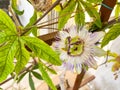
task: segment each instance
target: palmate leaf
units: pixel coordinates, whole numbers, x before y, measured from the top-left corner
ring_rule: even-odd
[[[25,49],[24,44],[19,38],[19,46],[18,44],[17,49],[18,47],[16,55],[17,62],[15,67],[15,71],[18,75],[19,73],[25,66],[28,62],[30,57],[29,52]]]
[[[120,34],[120,23],[118,23],[116,24],[110,28],[109,32],[105,35],[102,41],[101,46],[102,47],[103,47],[108,44],[111,40],[113,40],[119,36]]]
[[[90,17],[94,18],[94,22],[96,25],[97,26],[100,28],[102,27],[102,25],[99,13],[97,11],[92,5],[93,4],[80,0],[82,1],[80,1],[82,5],[83,5]]]
[[[57,90],[49,76],[44,67],[42,64],[42,63],[39,62],[39,69],[42,75],[42,77],[51,88],[53,90]]]
[[[17,0],[12,0],[12,7],[15,12],[19,15],[22,15],[24,12],[24,10],[21,11],[17,9]]]
[[[67,22],[73,12],[75,8],[76,4],[74,0],[71,0],[68,4],[68,6],[61,11],[59,15],[60,18],[58,20],[58,29],[61,30]]]
[[[16,48],[18,44],[17,39],[16,37],[15,39],[5,45],[1,47],[0,48],[0,82],[1,82],[7,78],[8,74],[9,74],[13,71],[14,67],[13,60],[17,49]]]
[[[61,65],[61,59],[60,61],[58,54],[57,56],[56,52],[53,51],[51,47],[50,49],[50,46],[46,44],[46,43],[39,39],[35,37],[31,37],[23,36],[22,38],[25,42],[25,43],[38,57],[44,59],[42,60],[46,60],[46,61],[55,65]]]
[[[75,15],[75,23],[79,26],[83,26],[85,23],[85,15],[83,11],[80,10],[84,10],[83,9],[80,3],[78,1],[77,10],[78,11]]]
[[[12,20],[11,19],[4,11],[0,9],[0,30],[3,31],[5,31],[8,35],[8,32],[13,34],[16,35],[17,31],[16,32],[16,27]]]

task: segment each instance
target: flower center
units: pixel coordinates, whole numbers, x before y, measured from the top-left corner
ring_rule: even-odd
[[[65,49],[66,49],[68,54],[72,56],[77,56],[82,54],[84,46],[84,44],[83,40],[82,40],[77,36],[72,38],[71,37],[67,37],[65,41],[66,46]]]

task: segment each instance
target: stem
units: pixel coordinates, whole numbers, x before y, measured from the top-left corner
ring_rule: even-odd
[[[73,90],[78,90],[80,86],[82,81],[85,74],[85,72],[83,68],[81,73],[77,75],[74,85]]]
[[[37,26],[37,28],[41,28],[47,26],[54,25],[52,24],[57,24],[58,22],[59,21],[55,22],[43,25],[39,26]]]
[[[8,8],[10,12],[11,13],[15,23],[17,31],[20,32],[19,25],[20,27],[20,24],[14,12],[11,7],[10,5],[9,8]]]
[[[83,81],[80,86],[81,87],[85,85],[91,81],[95,79],[95,76],[93,75]]]
[[[53,28],[47,27],[45,28],[41,28],[43,29],[47,29],[58,30],[58,28]]]

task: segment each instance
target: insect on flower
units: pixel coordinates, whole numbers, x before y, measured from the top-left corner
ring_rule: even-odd
[[[60,31],[58,36],[57,37],[58,39],[59,40],[53,43],[53,47],[54,47],[56,51],[60,53],[60,58],[63,62],[62,67],[67,70],[70,70],[74,72],[80,73],[83,67],[84,66],[91,67],[96,69],[98,65],[97,64],[95,58],[95,56],[102,56],[106,54],[106,52],[100,48],[96,46],[96,43],[104,36],[104,32],[100,31],[102,32],[97,32],[93,33],[87,32],[89,31],[84,28],[82,28],[79,30],[78,31],[76,26],[72,26],[69,28],[65,29],[62,31]]]

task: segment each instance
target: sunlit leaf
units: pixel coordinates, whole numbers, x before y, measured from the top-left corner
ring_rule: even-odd
[[[92,5],[91,3],[87,3],[87,2],[80,0],[82,1],[80,1],[89,15],[91,17],[94,19],[94,23],[100,28],[102,27],[102,25],[99,13],[97,11]]]
[[[76,4],[74,0],[72,0],[68,3],[67,7],[65,7],[62,11],[61,10],[59,14],[58,25],[58,29],[61,30],[67,22],[70,17],[71,17],[71,15],[73,12],[75,8]]]
[[[46,61],[55,65],[61,65],[61,59],[60,61],[58,54],[57,56],[56,52],[53,51],[52,48],[43,41],[35,37],[27,37],[23,36],[22,38],[26,43],[26,44],[38,57],[44,59],[42,60],[46,60]]]
[[[115,10],[115,16],[118,21],[118,18],[120,14],[120,4],[117,4]]]
[[[42,77],[51,88],[53,90],[57,90],[53,83],[48,74],[45,70],[45,69],[41,63],[39,63],[39,69],[42,75]]]
[[[0,44],[6,42],[15,38],[16,38],[16,35],[10,34],[8,34],[4,32],[0,32]]]
[[[29,83],[31,90],[35,90],[34,82],[33,81],[31,73],[29,73]]]
[[[22,15],[24,12],[24,10],[20,11],[21,10],[18,10],[17,4],[17,0],[12,0],[12,7],[16,14],[17,12],[18,15]]]
[[[16,49],[18,44],[17,39],[14,39],[14,40],[5,45],[1,47],[0,48],[0,82],[1,82],[7,78],[8,74],[10,74],[14,69],[14,63],[13,62],[15,54],[17,49]]]
[[[102,0],[87,0],[88,2],[93,3],[98,3],[104,1]]]
[[[36,36],[37,36],[37,27],[33,27],[31,30],[33,35]]]
[[[104,36],[104,37],[101,44],[101,47],[103,47],[108,44],[111,40],[113,40],[119,36],[120,34],[120,23],[118,23],[114,25],[110,28],[109,32]]]
[[[16,33],[16,26],[15,25],[9,16],[1,9],[0,10],[0,29],[1,31],[5,31],[6,33],[10,32],[9,33],[11,32],[12,34],[16,35],[17,31]]]
[[[85,23],[85,15],[83,11],[83,9],[80,3],[78,1],[77,11],[75,15],[75,23],[79,26],[83,26]]]
[[[15,67],[15,71],[18,75],[19,73],[22,69],[24,69],[25,66],[28,62],[30,58],[29,52],[25,49],[24,44],[19,38],[19,44],[17,48],[18,48],[17,51],[16,56],[17,62]]]
[[[38,72],[32,71],[32,73],[37,79],[42,80],[42,78],[40,74]]]

